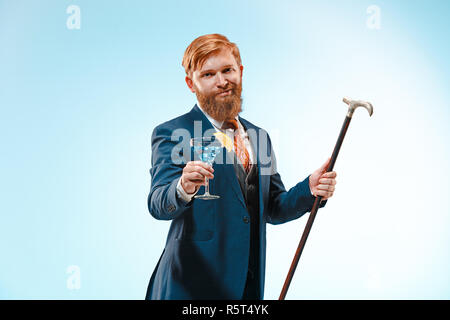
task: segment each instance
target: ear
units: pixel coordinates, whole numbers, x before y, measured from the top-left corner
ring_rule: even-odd
[[[243,65],[240,65],[239,70],[240,68],[241,74],[240,78],[241,76],[241,80],[242,80],[243,72],[243,67],[244,69]]]
[[[192,79],[187,76],[185,77],[185,81],[187,85],[191,91],[191,92],[195,93],[195,89],[194,88]]]

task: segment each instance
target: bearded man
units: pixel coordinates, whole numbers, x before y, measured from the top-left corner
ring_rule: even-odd
[[[266,223],[281,224],[298,218],[311,210],[316,196],[323,196],[320,206],[324,206],[335,190],[336,172],[326,172],[330,159],[310,175],[287,191],[276,168],[276,162],[270,138],[267,132],[238,115],[242,110],[242,85],[243,67],[238,47],[223,35],[209,34],[197,38],[186,49],[182,62],[186,75],[185,80],[188,87],[196,95],[198,103],[187,113],[157,126],[152,133],[152,147],[151,188],[148,198],[148,208],[152,216],[160,220],[172,220],[164,250],[150,279],[146,299],[230,299],[234,300],[247,299],[258,300],[264,298],[264,289],[266,250]],[[191,137],[199,133],[198,124],[202,136],[208,131],[218,132],[229,138],[233,143],[221,151],[225,161],[216,161],[213,166],[192,158],[187,139],[183,139],[184,148],[178,148],[180,135],[175,133],[182,129]],[[219,195],[219,199],[205,200],[194,197],[197,193],[201,194],[208,177],[211,193]]]

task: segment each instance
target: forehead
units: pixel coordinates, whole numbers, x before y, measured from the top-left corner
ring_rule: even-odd
[[[199,69],[199,73],[205,70],[218,69],[228,65],[233,65],[237,66],[237,63],[235,58],[231,51],[232,50],[220,50],[219,52],[212,54],[206,58],[205,62],[203,64]]]

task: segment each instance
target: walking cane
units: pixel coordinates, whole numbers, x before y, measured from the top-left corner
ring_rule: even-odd
[[[303,233],[288,273],[278,300],[284,300],[293,276],[310,231],[323,196],[318,196],[315,200],[309,217]],[[329,164],[326,172],[332,171],[337,157],[346,133],[354,112],[356,108],[361,107],[366,108],[370,116],[372,116],[373,110],[373,106],[368,102],[356,100],[351,100],[347,98],[343,98],[343,102],[349,105],[348,111],[342,127]]]

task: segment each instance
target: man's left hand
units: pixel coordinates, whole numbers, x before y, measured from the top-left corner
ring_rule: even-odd
[[[322,196],[324,201],[333,196],[334,191],[336,183],[336,179],[337,174],[333,171],[327,172],[326,171],[331,160],[330,157],[322,166],[311,174],[309,178],[309,185],[312,192],[314,196]]]

